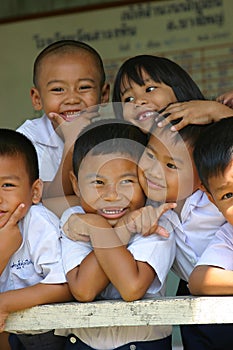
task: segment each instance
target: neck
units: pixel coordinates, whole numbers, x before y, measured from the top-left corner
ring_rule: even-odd
[[[183,207],[186,200],[186,198],[185,198],[181,200],[176,202],[177,205],[175,209],[174,207],[174,211],[178,214],[179,218]]]

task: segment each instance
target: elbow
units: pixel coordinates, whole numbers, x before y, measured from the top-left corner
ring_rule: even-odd
[[[213,294],[212,291],[211,285],[209,283],[207,276],[208,269],[207,268],[202,266],[197,266],[192,272],[189,278],[188,286],[191,294],[194,295],[209,295]]]
[[[128,302],[137,301],[135,300],[139,300],[144,297],[145,292],[146,292],[144,288],[139,288],[136,286],[134,287],[132,286],[127,288],[123,290],[121,290],[119,291],[121,296],[124,301]]]
[[[96,293],[92,292],[94,291],[82,290],[73,290],[72,293],[75,299],[79,302],[90,302],[94,301],[96,297]]]

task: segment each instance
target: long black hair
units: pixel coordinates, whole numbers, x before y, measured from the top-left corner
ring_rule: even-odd
[[[120,67],[114,81],[112,102],[121,102],[121,96],[122,92],[120,88],[124,87],[124,82],[130,84],[131,81],[141,86],[145,84],[142,77],[142,72],[145,71],[150,76],[152,80],[158,83],[163,83],[171,87],[178,101],[181,102],[192,100],[205,100],[204,96],[197,85],[186,71],[180,66],[168,58],[150,55],[137,55],[137,56],[127,59]],[[113,107],[116,113],[116,117],[120,119],[123,118],[121,103],[113,103],[117,108]]]

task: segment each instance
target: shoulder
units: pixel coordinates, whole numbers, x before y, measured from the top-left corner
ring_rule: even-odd
[[[29,119],[24,122],[18,129],[17,127],[17,131],[22,133],[28,137],[32,140],[36,141],[40,141],[42,139],[46,138],[51,135],[54,131],[53,127],[51,122],[45,114],[42,117],[33,119]]]
[[[40,203],[36,205],[32,205],[26,215],[22,221],[23,229],[27,231],[28,232],[36,232],[40,231],[42,232],[47,230],[47,231],[52,229],[56,231],[58,230],[59,226],[59,218],[52,212]]]
[[[85,213],[81,206],[73,206],[75,207],[71,207],[65,210],[62,215],[60,220],[60,224],[63,226],[66,221],[68,220],[71,215],[76,214],[83,214]]]

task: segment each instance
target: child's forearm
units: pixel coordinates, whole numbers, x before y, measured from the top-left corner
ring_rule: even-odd
[[[94,300],[105,288],[109,284],[109,280],[99,264],[97,260],[93,251],[81,262],[79,266],[68,272],[67,277],[70,288],[72,293],[76,300],[83,302],[89,302]]]
[[[225,270],[221,268],[212,266],[200,265],[195,268],[190,276],[189,283],[189,288],[191,293],[195,295],[233,295],[233,271]]]
[[[68,301],[73,300],[72,296],[67,283],[61,284],[46,284],[40,283],[33,286],[26,287],[21,289],[7,291],[0,294],[0,313],[9,313],[18,311],[38,305],[50,303],[60,302],[64,302]]]

